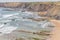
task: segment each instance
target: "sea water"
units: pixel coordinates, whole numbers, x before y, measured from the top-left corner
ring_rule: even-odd
[[[47,19],[45,21],[39,21],[39,22],[32,20],[33,19],[43,18],[41,16],[38,16],[38,14],[34,14],[33,12],[22,12],[20,11],[20,12],[19,11],[6,11],[6,10],[10,10],[8,8],[2,8],[0,9],[0,36],[3,36],[3,38],[5,37],[6,38],[6,35],[8,40],[8,35],[15,35],[15,38],[19,38],[19,37],[25,37],[25,38],[29,38],[29,37],[32,38],[33,37],[33,38],[41,38],[42,37],[36,34],[32,34],[33,32],[40,32],[41,30],[44,30],[46,29],[49,30],[50,29],[51,30],[51,27],[48,26],[52,24],[49,21],[47,21]],[[21,31],[21,32],[17,32],[17,31]],[[29,18],[32,18],[32,19],[29,19]],[[29,40],[29,39],[26,39],[26,40]],[[17,30],[17,31],[14,30]],[[5,10],[5,9],[7,9]],[[10,38],[9,39],[10,40]],[[52,25],[53,26],[53,25]],[[30,32],[30,33],[29,33]],[[4,36],[5,35],[5,36]]]

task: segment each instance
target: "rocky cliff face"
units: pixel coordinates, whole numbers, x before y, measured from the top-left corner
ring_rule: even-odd
[[[49,4],[37,3],[1,3],[0,6],[4,7],[13,8],[18,8],[29,11],[38,12],[42,11],[46,11],[55,6],[54,4]]]

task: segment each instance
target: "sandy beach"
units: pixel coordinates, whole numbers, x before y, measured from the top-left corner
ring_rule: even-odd
[[[55,27],[53,31],[50,33],[54,34],[50,36],[52,37],[47,40],[60,40],[60,21],[58,20],[51,20],[51,23],[52,21],[55,25]]]

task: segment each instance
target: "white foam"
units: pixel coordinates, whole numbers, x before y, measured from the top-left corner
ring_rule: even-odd
[[[19,13],[15,13],[17,14],[13,14],[3,15],[3,18],[5,18],[16,15]]]
[[[7,26],[8,27],[4,27],[0,29],[0,32],[2,32],[2,34],[6,34],[10,33],[15,30],[17,29],[17,27]]]
[[[4,26],[4,24],[0,24],[0,28]]]

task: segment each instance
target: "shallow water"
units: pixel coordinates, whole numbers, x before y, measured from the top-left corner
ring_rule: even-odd
[[[16,11],[3,11],[4,10],[4,8],[3,9],[2,8],[0,9],[1,12],[0,12],[0,36],[2,36],[2,38],[6,38],[6,40],[8,39],[11,40],[11,37],[12,37],[12,40],[17,38],[24,37],[24,38],[28,38],[26,40],[29,40],[29,37],[32,40],[33,38],[39,38],[39,40],[40,40],[40,37],[44,38],[45,37],[37,34],[37,32],[40,32],[41,30],[44,30],[44,31],[51,31],[51,30],[53,27],[50,27],[49,25],[53,26],[53,24],[51,24],[51,22],[47,21],[48,19],[45,19],[44,21],[39,21],[39,22],[32,20],[32,19],[38,19],[38,18],[42,18],[41,16],[38,16],[38,14],[35,14],[33,12],[20,12],[18,11],[16,12]],[[12,35],[14,35],[15,38],[13,38],[13,36]],[[36,34],[33,34],[34,31]],[[29,19],[29,18],[32,18],[32,19]],[[9,36],[9,35],[11,35]],[[30,14],[31,13],[31,14]],[[5,36],[4,36],[5,35]],[[6,37],[7,36],[7,37]],[[11,36],[11,37],[10,36]]]

